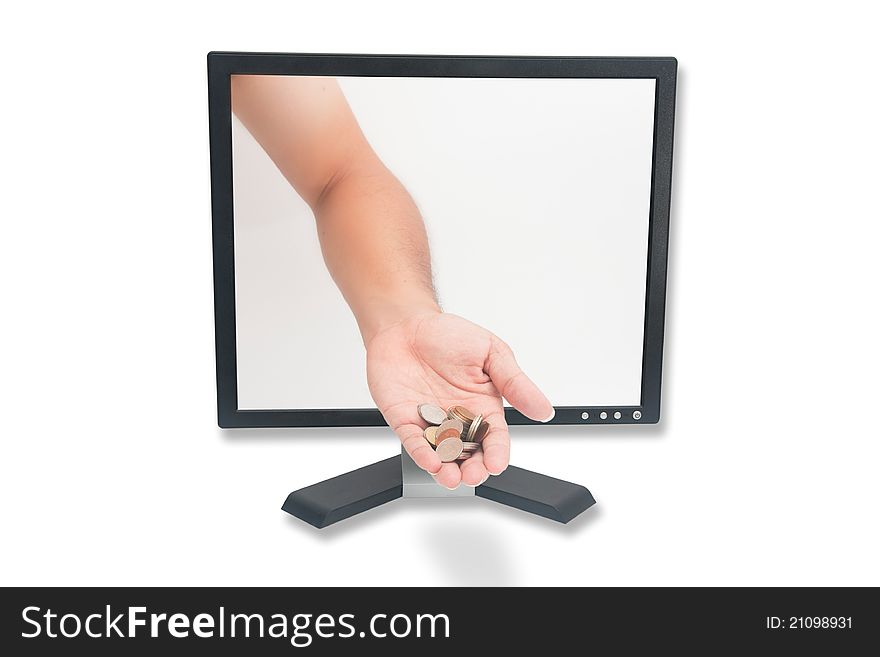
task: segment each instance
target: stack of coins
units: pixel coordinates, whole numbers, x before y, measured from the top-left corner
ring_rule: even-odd
[[[444,411],[441,407],[428,403],[418,405],[418,414],[429,425],[424,431],[424,437],[434,448],[442,462],[464,461],[481,449],[481,443],[489,431],[489,425],[480,414],[475,414],[462,406],[455,405]]]

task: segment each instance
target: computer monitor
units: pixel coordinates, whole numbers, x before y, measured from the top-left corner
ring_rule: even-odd
[[[339,85],[372,148],[413,197],[426,225],[437,294],[444,310],[460,315],[497,333],[512,347],[521,365],[557,408],[551,424],[646,424],[659,420],[676,65],[673,58],[466,57],[309,55],[210,53],[209,58],[210,133],[214,246],[218,413],[221,427],[311,426],[357,426],[385,424],[367,389],[363,345],[355,320],[325,267],[311,210],[232,111],[230,93],[232,76],[304,76],[325,78]],[[504,414],[511,425],[533,422],[509,407]]]
[[[465,364],[475,375],[446,400],[432,399],[431,380],[419,369],[418,386],[406,386],[407,419],[394,427],[416,427],[418,444],[399,455],[291,493],[281,508],[319,528],[399,497],[479,496],[566,523],[596,501],[585,487],[512,466],[450,494],[412,460],[431,435],[413,419],[418,401],[449,404],[474,385],[495,429],[504,432],[501,401],[492,358],[507,345],[556,410],[550,421],[503,407],[507,424],[645,424],[659,421],[676,66],[673,58],[590,58],[303,55],[212,53],[208,57],[215,286],[218,413],[221,427],[371,426],[385,423],[369,392],[362,331],[324,263],[319,232],[328,230],[321,201],[329,185],[339,200],[338,176],[358,186],[340,205],[346,231],[334,231],[328,262],[350,292],[360,266],[381,271],[384,277],[351,305],[371,303],[376,294],[398,306],[393,275],[412,276],[414,268],[394,268],[414,248],[444,311],[460,316],[504,338]],[[310,174],[327,153],[371,153],[356,175],[337,164],[331,176]],[[396,364],[420,368],[414,333],[395,342]],[[390,189],[405,190],[407,215],[420,217],[403,231],[391,218],[400,206]],[[445,330],[431,342],[432,354],[457,354]],[[454,457],[479,448],[472,432],[458,437]],[[404,402],[385,399],[386,415]],[[486,335],[469,323],[465,336]],[[382,179],[381,194],[367,182]],[[393,375],[390,386],[404,389]]]

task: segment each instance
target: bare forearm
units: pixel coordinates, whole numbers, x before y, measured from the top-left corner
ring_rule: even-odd
[[[355,162],[330,183],[313,205],[321,245],[327,267],[355,315],[365,343],[384,328],[416,314],[439,311],[433,290],[429,249],[424,225],[415,203],[397,179],[374,157],[366,156],[363,162]]]
[[[329,270],[356,317],[365,343],[384,327],[418,313],[438,311],[431,280],[430,259],[424,225],[416,207],[406,190],[382,163],[365,138],[337,82],[326,78],[267,76],[233,76],[232,97],[234,111],[315,213],[323,255]]]

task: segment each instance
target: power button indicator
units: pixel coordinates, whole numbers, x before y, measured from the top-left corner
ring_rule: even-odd
[[[633,419],[637,420],[641,419],[642,415],[641,411],[637,410],[635,410],[632,415]]]

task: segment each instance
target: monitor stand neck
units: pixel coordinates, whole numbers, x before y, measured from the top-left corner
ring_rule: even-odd
[[[501,475],[491,477],[477,488],[463,485],[454,490],[448,490],[438,485],[429,474],[418,467],[405,451],[401,449],[401,454],[298,490],[289,494],[282,507],[284,511],[318,528],[322,528],[401,497],[427,498],[450,497],[481,497],[566,524],[595,503],[593,496],[585,487],[510,465]]]

